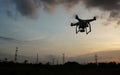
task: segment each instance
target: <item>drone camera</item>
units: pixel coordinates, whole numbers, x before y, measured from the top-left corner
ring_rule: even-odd
[[[85,30],[84,29],[80,29],[80,32],[85,32]]]

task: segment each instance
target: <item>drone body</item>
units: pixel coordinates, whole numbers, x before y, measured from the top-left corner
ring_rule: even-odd
[[[79,21],[76,23],[71,23],[71,26],[76,26],[76,34],[79,32],[85,32],[86,30],[86,34],[90,33],[91,31],[91,27],[90,22],[94,21],[95,19],[96,21],[96,17],[92,18],[94,19],[83,20],[78,17],[78,15],[75,16],[75,18]],[[89,28],[89,32],[88,30]]]

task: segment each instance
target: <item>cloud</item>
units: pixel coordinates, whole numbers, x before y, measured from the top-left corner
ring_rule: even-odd
[[[43,5],[45,11],[50,12],[54,11],[54,10],[56,7],[58,3],[57,0],[42,0],[40,1],[44,4]]]
[[[56,6],[62,5],[67,8],[71,9],[73,7],[77,4],[78,4],[80,0],[41,0],[41,3],[43,3],[43,7],[44,6],[46,10],[51,10],[56,8]]]
[[[88,8],[99,8],[103,10],[114,11],[119,10],[120,8],[120,3],[119,5],[120,0],[82,0],[83,2],[87,7]]]
[[[15,39],[7,37],[1,36],[0,35],[0,40],[9,41],[15,41]]]
[[[24,16],[31,16],[31,17],[35,15],[37,11],[37,7],[36,2],[38,1],[35,0],[33,3],[33,0],[13,0],[16,5],[17,10]]]
[[[8,1],[10,2],[5,2],[3,3],[8,3],[12,2],[11,5],[15,4],[16,8],[17,11],[24,16],[28,16],[33,17],[36,15],[38,10],[43,7],[45,11],[50,12],[52,11],[53,12],[57,6],[61,5],[68,9],[72,9],[74,6],[80,2],[80,0],[6,0],[4,1]],[[11,14],[9,13],[8,13],[9,15]],[[2,1],[4,0],[0,0]]]
[[[116,23],[119,25],[120,25],[120,20]]]
[[[68,10],[72,9],[75,5],[79,4],[80,0],[62,0],[62,4],[66,7],[64,8],[68,8],[66,9]]]
[[[21,15],[34,18],[35,17],[36,17],[38,10],[43,9],[47,12],[49,13],[54,12],[54,11],[57,7],[58,6],[62,6],[67,9],[65,10],[67,11],[73,9],[73,7],[81,2],[83,4],[84,4],[87,9],[99,9],[103,12],[108,12],[109,14],[109,19],[111,19],[115,21],[117,20],[118,22],[115,24],[120,24],[119,21],[120,23],[119,17],[120,19],[120,0],[0,0],[0,3],[5,6],[5,5],[7,6],[8,4],[15,5],[16,10],[15,11],[15,12],[19,12]],[[12,16],[14,14],[10,12],[13,12],[13,10],[9,10],[6,12],[8,16]],[[2,4],[3,3],[5,4]]]
[[[72,9],[73,7],[81,2],[85,4],[84,5],[88,8],[99,8],[101,10],[105,11],[109,11],[110,13],[110,17],[116,18],[119,14],[120,16],[119,10],[120,12],[120,0],[13,0],[16,5],[17,10],[23,15],[26,16],[34,16],[36,13],[38,9],[38,6],[39,8],[41,4],[42,5],[45,11],[49,12],[54,11],[54,10],[57,6],[61,5],[68,9]]]
[[[58,5],[62,5],[67,8],[70,9],[75,6],[75,5],[79,3],[80,0],[12,0],[14,1],[19,12],[23,15],[29,16],[34,15],[35,15],[36,11],[37,11],[37,7],[40,7],[40,5],[43,5],[45,11],[49,12],[54,11],[54,10]]]
[[[26,41],[22,41],[9,37],[4,36],[0,36],[0,40],[8,42],[12,42],[19,43],[28,42]]]
[[[115,20],[113,21],[118,21],[117,24],[119,24],[120,19],[119,21],[120,15],[119,11],[120,13],[120,0],[82,0],[82,1],[86,7],[87,8],[91,9],[89,8],[95,8],[99,9],[103,11],[106,11],[110,13],[109,18],[110,19]]]

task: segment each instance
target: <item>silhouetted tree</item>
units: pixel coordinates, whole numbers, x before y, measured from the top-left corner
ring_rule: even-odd
[[[8,59],[6,57],[3,62],[6,63],[8,62]]]
[[[48,63],[44,64],[49,66],[50,64],[50,62],[46,62]]]
[[[76,62],[68,62],[63,65],[67,66],[79,66],[80,64]]]
[[[24,64],[27,64],[28,62],[28,60],[24,60]]]

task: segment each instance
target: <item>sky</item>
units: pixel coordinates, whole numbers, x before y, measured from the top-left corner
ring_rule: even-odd
[[[98,52],[103,51],[111,51],[120,50],[120,38],[119,40],[120,34],[120,26],[119,28],[120,22],[120,1],[118,0],[0,0],[0,53],[2,53],[14,55],[15,51],[15,48],[18,47],[19,49],[18,54],[21,55],[29,57],[36,57],[37,52],[38,53],[41,60],[44,60],[45,58],[58,57],[62,56],[63,53],[65,53],[66,57],[73,58],[71,57],[76,57],[82,55],[86,55],[90,53]],[[97,16],[97,20],[91,23],[92,27],[92,32],[87,35],[84,33],[80,33],[76,34],[75,31],[75,27],[71,27],[70,24],[78,21],[73,17],[77,14],[82,19],[90,19],[94,17],[95,16]]]

